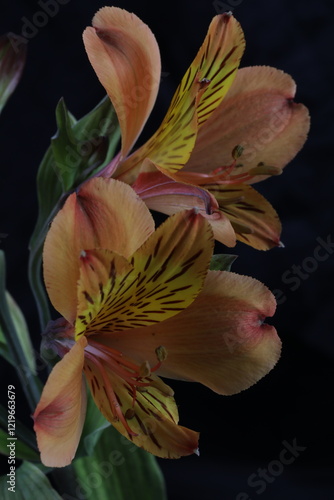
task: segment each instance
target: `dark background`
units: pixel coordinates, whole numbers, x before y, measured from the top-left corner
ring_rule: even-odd
[[[273,372],[251,389],[233,397],[221,397],[196,384],[172,383],[180,410],[181,424],[201,431],[200,458],[194,456],[175,461],[159,461],[165,475],[170,499],[252,500],[258,498],[265,500],[329,500],[334,497],[333,476],[333,393],[334,371],[333,301],[334,255],[329,251],[326,260],[314,262],[314,252],[319,243],[316,238],[333,239],[333,176],[331,143],[333,135],[333,74],[332,41],[334,8],[331,1],[243,0],[227,0],[223,2],[199,1],[139,2],[123,0],[113,4],[134,12],[152,28],[160,46],[164,76],[156,107],[143,135],[147,138],[159,123],[180,79],[201,45],[212,16],[230,6],[243,28],[246,39],[246,52],[241,65],[271,65],[290,73],[298,84],[296,100],[308,106],[312,119],[311,135],[303,150],[281,175],[256,186],[273,204],[282,219],[284,248],[262,253],[240,244],[233,250],[240,256],[234,266],[234,271],[258,278],[272,289],[281,291],[277,313],[272,320],[284,342],[282,358]],[[35,179],[39,163],[55,130],[54,108],[62,95],[74,116],[81,117],[103,97],[104,92],[88,62],[80,36],[98,8],[105,5],[104,1],[69,0],[29,41],[27,62],[22,81],[3,112],[0,121],[1,160],[0,233],[9,235],[0,242],[7,255],[7,286],[25,313],[35,345],[38,347],[40,334],[35,307],[26,277],[28,243],[37,215]],[[31,20],[41,8],[38,2],[1,0],[0,33],[11,31],[20,34],[26,19]],[[261,468],[276,470],[272,461],[278,459],[286,441],[291,444],[295,441],[304,451],[275,478],[271,473],[262,493],[259,485],[248,484],[249,477]],[[283,276],[289,270],[289,276],[296,276],[294,266],[301,266],[304,276],[296,290]],[[6,364],[1,371],[5,386],[17,379]]]

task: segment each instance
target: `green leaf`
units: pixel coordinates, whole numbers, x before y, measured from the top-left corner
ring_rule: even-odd
[[[20,309],[10,294],[6,290],[5,294],[9,311],[17,333],[18,339],[24,353],[29,369],[36,376],[36,366],[33,348],[25,319]],[[6,339],[0,323],[0,354],[15,367],[16,363],[11,354],[8,348]]]
[[[14,362],[17,373],[31,409],[34,410],[40,398],[41,390],[41,382],[31,368],[32,361],[26,357],[30,357],[30,351],[27,355],[27,346],[22,344],[22,340],[16,328],[18,320],[14,321],[11,314],[6,295],[5,257],[3,251],[0,251],[0,323],[7,346],[9,355]]]
[[[36,437],[34,433],[24,424],[18,419],[15,414],[15,436],[28,446],[29,449],[37,452],[38,448],[37,447]],[[0,427],[7,432],[8,430],[8,411],[9,407],[5,408],[0,404]]]
[[[26,47],[24,44],[19,47],[15,43],[15,37],[18,37],[12,33],[8,33],[8,34],[0,36],[0,114],[8,99],[14,91],[21,77],[26,58]]]
[[[39,461],[39,455],[36,451],[32,449],[26,444],[24,442],[17,438],[15,440],[11,439],[7,432],[6,432],[0,428],[0,453],[9,457],[11,449],[10,444],[14,443],[13,452],[15,449],[15,456],[17,459],[35,461]]]
[[[55,135],[51,140],[51,144],[54,161],[54,165],[57,174],[61,182],[63,192],[70,190],[74,184],[76,177],[76,168],[69,163],[69,157],[71,152],[76,148],[77,142],[73,133],[72,128],[73,120],[68,110],[67,109],[63,97],[59,102],[56,109],[56,120],[58,129]]]
[[[111,425],[104,417],[97,407],[91,395],[90,391],[87,391],[87,409],[85,421],[83,429],[79,446],[76,455],[78,457],[89,455],[92,455],[96,444],[105,429]]]
[[[238,257],[237,255],[223,254],[215,254],[217,255],[213,255],[210,264],[210,270],[219,271],[230,271],[233,263],[237,258]]]
[[[120,137],[120,131],[117,120],[116,114],[112,106],[110,99],[106,96],[93,110],[80,120],[75,122],[73,117],[67,109],[63,99],[60,100],[56,110],[56,118],[58,129],[56,134],[51,141],[51,145],[54,158],[56,171],[62,185],[63,192],[68,191],[90,177],[94,173],[111,161]]]
[[[15,472],[15,476],[11,476],[16,480],[8,483],[12,477],[3,475],[0,479],[0,498],[3,500],[11,500],[15,497],[15,500],[62,500],[62,498],[52,487],[47,477],[34,465],[28,462],[24,462]],[[9,468],[8,472],[13,472]],[[13,491],[16,494],[13,496]],[[14,488],[11,490],[8,488]]]
[[[105,429],[96,446],[93,454],[89,457],[76,459],[73,463],[81,489],[89,499],[91,494],[95,500],[163,500],[167,499],[163,476],[154,456],[139,448],[117,432],[111,425],[109,428]]]

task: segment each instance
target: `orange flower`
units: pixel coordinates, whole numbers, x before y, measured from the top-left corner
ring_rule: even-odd
[[[98,11],[93,20],[93,26],[86,29],[83,36],[88,57],[100,81],[105,88],[116,110],[122,134],[122,145],[120,153],[100,175],[112,176],[132,185],[150,208],[169,214],[196,206],[210,220],[216,240],[233,247],[238,239],[259,249],[267,249],[280,243],[281,226],[277,214],[270,204],[248,184],[280,173],[282,169],[296,154],[304,144],[309,127],[308,111],[304,106],[293,102],[296,86],[290,76],[274,68],[266,67],[250,67],[237,71],[245,46],[241,27],[231,14],[223,14],[213,18],[203,44],[176,91],[166,115],[157,131],[142,147],[129,154],[151,111],[157,95],[160,75],[160,58],[158,46],[150,29],[135,15],[114,7],[104,7]]]
[[[151,215],[145,204],[128,185],[113,179],[94,178],[83,185],[79,192],[70,195],[52,223],[44,248],[44,278],[51,302],[63,317],[51,325],[45,335],[45,345],[53,349],[62,357],[50,374],[33,417],[42,461],[45,465],[59,467],[69,464],[75,455],[84,422],[86,407],[86,389],[83,379],[83,372],[97,407],[118,431],[139,446],[158,456],[174,458],[196,452],[198,447],[198,433],[178,425],[178,413],[171,388],[160,379],[158,375],[200,382],[220,394],[233,394],[249,387],[263,376],[275,365],[280,353],[280,342],[274,328],[263,323],[265,318],[273,315],[276,306],[274,297],[265,286],[254,279],[226,272],[208,271],[214,242],[211,227],[207,220],[193,210],[180,212],[169,218],[155,231]]]

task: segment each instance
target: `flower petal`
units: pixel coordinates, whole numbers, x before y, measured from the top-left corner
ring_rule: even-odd
[[[82,375],[84,359],[84,348],[88,341],[84,338],[77,342],[72,348],[55,366],[49,376],[34,414],[34,429],[36,433],[38,446],[41,453],[41,460],[44,465],[51,467],[63,467],[70,464],[74,457],[80,438],[86,414],[86,387]]]
[[[109,331],[119,331],[154,324],[177,314],[191,304],[201,290],[209,265],[213,249],[213,238],[210,226],[202,216],[191,211],[184,211],[171,217],[163,223],[130,259],[131,267],[130,271],[113,253],[102,250],[88,251],[81,261],[82,270],[79,285],[79,314],[76,323],[76,331],[77,337],[83,334],[89,335],[105,329]]]
[[[86,360],[85,367],[85,372],[95,403],[108,421],[123,435],[140,447],[162,458],[174,458],[195,453],[198,447],[198,433],[177,425],[178,419],[178,413],[172,390],[152,373],[148,378],[142,378],[143,383],[148,382],[153,385],[144,387],[134,393],[132,386],[116,375],[107,366],[97,365],[90,360]]]
[[[274,68],[257,66],[240,69],[226,97],[199,132],[193,153],[184,170],[195,172],[203,172],[207,173],[219,167],[232,164],[232,151],[236,145],[241,145],[245,150],[237,163],[244,165],[238,168],[238,175],[247,172],[261,163],[281,169],[294,157],[304,144],[309,128],[309,117],[307,108],[301,104],[297,104],[292,101],[295,95],[296,89],[295,83],[290,76]],[[264,175],[255,177],[252,182],[268,177]]]
[[[44,262],[44,279],[51,302],[54,306],[69,322],[73,323],[77,310],[77,282],[79,278],[79,258],[82,250],[98,247],[107,248],[128,257],[145,241],[154,230],[154,221],[145,205],[128,185],[112,179],[94,178],[84,184],[78,194],[74,193],[68,197],[63,208],[57,214],[46,237],[43,256]]]
[[[230,220],[236,234],[238,240],[243,242],[259,250],[266,250],[271,248],[280,244],[281,224],[276,212],[269,202],[253,188],[245,184],[234,184],[228,186],[220,185],[212,186],[208,186],[209,190],[216,198],[219,204],[221,210]]]
[[[171,215],[185,209],[196,208],[203,217],[207,218],[211,225],[214,232],[215,239],[230,247],[235,246],[236,242],[235,232],[228,218],[219,210],[219,206],[216,200],[208,190],[195,186],[177,182],[158,171],[154,172],[141,173],[133,186],[135,190],[151,210],[155,210],[168,215]]]
[[[189,159],[195,144],[198,129],[204,124],[225,96],[234,78],[244,50],[244,41],[242,29],[233,16],[229,14],[223,14],[213,18],[203,44],[183,78],[175,93],[166,115],[160,127],[147,143],[140,148],[123,163],[117,173],[118,178],[130,183],[134,181],[141,163],[146,157],[164,169],[169,172],[175,172],[184,166]]]
[[[191,306],[177,316],[158,325],[126,332],[122,335],[100,335],[96,338],[99,342],[111,345],[139,363],[146,359],[150,363],[154,362],[154,351],[157,346],[163,345],[168,353],[167,358],[157,372],[161,376],[199,382],[220,394],[230,395],[246,389],[258,381],[271,370],[279,359],[281,344],[274,327],[262,323],[265,318],[274,314],[276,303],[273,295],[263,284],[252,278],[238,275],[234,273],[213,271],[208,273],[204,289]]]
[[[84,31],[83,38],[88,57],[101,83],[106,90],[115,108],[120,125],[122,136],[122,156],[126,156],[140,133],[154,105],[159,87],[161,67],[159,48],[154,36],[148,26],[141,21],[136,15],[116,7],[103,7],[93,17],[93,27],[89,27]]]

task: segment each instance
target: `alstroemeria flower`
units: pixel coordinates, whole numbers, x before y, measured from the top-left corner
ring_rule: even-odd
[[[266,249],[279,244],[281,228],[277,214],[270,204],[248,184],[282,172],[283,167],[292,159],[304,144],[309,127],[308,111],[304,106],[293,102],[296,87],[291,77],[272,67],[250,67],[237,71],[245,46],[242,28],[230,13],[214,16],[203,44],[176,91],[166,115],[156,133],[143,145],[131,154],[131,150],[147,119],[157,96],[160,74],[160,57],[157,43],[150,29],[135,15],[114,7],[105,7],[98,11],[93,20],[93,26],[86,29],[83,37],[89,59],[100,81],[105,88],[116,110],[122,134],[122,145],[120,153],[100,175],[111,175],[132,185],[149,207],[167,214],[196,206],[211,221],[216,239],[229,246],[235,246],[236,238],[259,249]]]
[[[280,355],[280,342],[274,327],[264,324],[265,317],[273,315],[276,304],[273,296],[266,287],[254,279],[227,272],[208,271],[214,240],[209,222],[194,210],[182,211],[168,218],[156,231],[147,206],[127,184],[112,179],[94,178],[83,185],[79,192],[71,194],[53,221],[45,242],[44,253],[44,277],[50,299],[63,318],[53,323],[45,334],[46,346],[55,350],[62,358],[52,370],[34,414],[34,427],[44,465],[59,467],[69,464],[75,455],[82,429],[86,408],[86,389],[83,380],[83,372],[97,407],[118,431],[139,446],[160,457],[176,458],[196,452],[198,445],[198,433],[178,425],[178,413],[171,388],[160,379],[158,375],[200,382],[220,394],[233,394],[249,387],[271,370]]]

